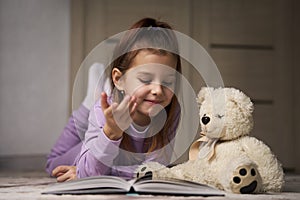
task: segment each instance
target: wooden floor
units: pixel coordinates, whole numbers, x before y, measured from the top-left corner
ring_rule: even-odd
[[[244,195],[228,194],[224,197],[188,197],[160,196],[144,195],[140,196],[118,195],[77,195],[79,196],[65,195],[60,196],[54,195],[42,195],[41,193],[48,185],[56,182],[54,178],[49,178],[46,173],[42,172],[0,172],[0,200],[20,199],[24,200],[28,199],[30,200],[34,199],[65,200],[89,199],[107,200],[118,199],[116,200],[139,199],[143,199],[147,200],[156,199],[156,200],[167,199],[181,200],[190,199],[194,200],[201,199],[222,199],[226,200],[228,199],[261,200],[266,200],[273,199],[271,200],[287,199],[300,200],[300,175],[290,174],[286,174],[286,184],[283,192],[276,194],[250,195]]]

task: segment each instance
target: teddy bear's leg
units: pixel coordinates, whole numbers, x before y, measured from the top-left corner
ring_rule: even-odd
[[[261,178],[256,166],[252,164],[247,164],[249,165],[244,165],[240,166],[233,172],[233,176],[230,184],[231,184],[232,191],[236,193],[240,193],[244,194],[251,193],[256,193],[260,191],[261,185]]]
[[[234,160],[226,167],[222,170],[221,171],[221,180],[220,178],[221,183],[226,191],[229,191],[235,193],[248,194],[253,193],[257,193],[261,191],[262,183],[261,177],[257,169],[257,168],[256,164],[250,161],[249,159],[245,158],[239,158],[241,159]]]
[[[242,140],[244,144],[244,149],[250,159],[254,161],[257,164],[260,175],[261,175],[262,181],[263,192],[279,192],[282,190],[284,183],[284,175],[283,170],[280,163],[272,152],[270,148],[261,141],[260,141],[253,137],[247,137]]]

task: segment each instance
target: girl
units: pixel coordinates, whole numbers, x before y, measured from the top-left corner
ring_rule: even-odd
[[[176,38],[168,24],[147,18],[139,21],[125,34],[115,49],[113,58],[115,58],[111,65],[111,75],[113,94],[110,96],[103,92],[101,96],[101,103],[96,103],[89,116],[89,126],[85,136],[85,141],[82,147],[81,153],[76,163],[77,169],[77,178],[99,175],[112,175],[121,176],[127,178],[132,178],[135,168],[143,162],[148,161],[157,161],[165,165],[169,164],[172,151],[172,145],[169,145],[175,135],[180,116],[180,111],[177,99],[173,92],[177,91],[179,82],[178,75],[181,71],[181,63],[178,54],[178,47]],[[157,131],[157,125],[165,111],[166,113],[166,120],[161,130]]]
[[[101,102],[97,102],[91,109],[89,116],[89,122],[88,129],[85,134],[85,139],[79,156],[76,161],[76,176],[79,178],[98,175],[112,175],[121,176],[125,178],[132,178],[135,168],[143,162],[152,161],[157,161],[165,165],[169,164],[172,152],[172,146],[180,117],[180,107],[175,94],[178,89],[179,81],[178,72],[181,73],[181,65],[176,37],[168,24],[149,18],[145,18],[134,24],[121,40],[115,49],[113,58],[115,58],[111,65],[111,74],[112,94],[101,93]],[[64,179],[71,179],[76,177],[66,175]],[[157,127],[160,121],[164,122],[162,127]],[[57,170],[59,175],[59,172],[64,175],[64,171]]]

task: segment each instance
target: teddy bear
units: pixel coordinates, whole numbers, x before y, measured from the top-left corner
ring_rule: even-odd
[[[249,135],[253,127],[253,104],[248,96],[236,88],[224,87],[220,88],[204,87],[198,92],[197,101],[199,105],[199,110],[201,130],[201,137],[191,145],[189,153],[189,160],[185,162],[169,168],[162,165],[156,162],[145,163],[139,166],[136,171],[136,177],[142,177],[146,174],[151,175],[152,179],[173,178],[187,180],[209,185],[227,192],[246,194],[253,193],[276,192],[280,192],[284,183],[284,173],[280,162],[276,157],[268,146],[256,138]]]

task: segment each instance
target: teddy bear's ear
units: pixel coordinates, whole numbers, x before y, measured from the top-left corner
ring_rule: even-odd
[[[241,91],[237,89],[233,88],[226,88],[226,95],[228,99],[236,103],[239,107],[244,113],[244,114],[249,115],[252,113],[254,108],[250,98]]]
[[[197,98],[197,102],[199,106],[201,106],[206,97],[206,96],[210,89],[209,87],[202,87],[199,92]]]

